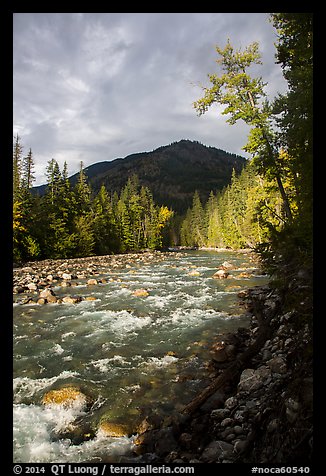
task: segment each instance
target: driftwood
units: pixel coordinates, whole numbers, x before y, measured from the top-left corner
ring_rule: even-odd
[[[258,353],[266,341],[271,336],[272,329],[269,324],[269,322],[272,316],[267,319],[263,317],[263,313],[260,304],[254,301],[253,303],[253,313],[258,320],[259,325],[259,329],[256,340],[249,346],[247,350],[238,356],[216,379],[188,404],[182,409],[182,414],[189,415],[193,414],[197,409],[203,405],[206,400],[218,390],[225,386],[227,384],[239,378],[241,372],[246,366],[254,355]]]

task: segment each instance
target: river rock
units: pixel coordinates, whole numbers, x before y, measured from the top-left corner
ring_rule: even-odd
[[[219,268],[219,269],[224,270],[228,269],[232,269],[234,268],[233,264],[229,263],[231,262],[225,261],[224,261],[220,267]]]
[[[233,450],[233,445],[221,440],[213,441],[204,449],[201,458],[201,460],[208,463],[217,461],[217,460],[226,458],[232,454]]]
[[[30,291],[35,291],[39,288],[38,287],[35,283],[31,282],[33,283],[29,283],[28,282],[27,287]]]
[[[213,359],[217,362],[224,362],[228,359],[228,355],[225,348],[226,346],[224,342],[217,342],[213,344],[210,351],[213,355]]]
[[[62,279],[65,280],[70,280],[72,279],[72,275],[68,273],[62,273]]]
[[[230,413],[230,411],[226,408],[219,408],[221,409],[216,409],[211,412],[211,417],[216,421],[220,421],[226,418]],[[233,398],[232,396],[231,398]]]
[[[188,275],[188,276],[192,276],[197,277],[195,276],[200,276],[200,272],[195,270],[193,270],[189,272]]]
[[[275,357],[267,361],[266,364],[272,371],[272,372],[276,373],[283,374],[287,372],[287,367],[286,362],[282,357],[278,356]]]
[[[97,285],[98,283],[98,282],[95,278],[91,278],[93,279],[89,279],[87,282],[87,285]]]
[[[145,297],[149,296],[149,294],[147,290],[145,289],[138,289],[136,290],[135,290],[132,294],[137,297]]]
[[[111,421],[103,420],[105,421],[101,421],[98,428],[105,436],[110,437],[122,437],[127,436],[131,433],[130,432],[127,426],[119,423],[109,422]]]
[[[222,269],[219,270],[215,273],[214,274],[212,277],[215,279],[224,279],[228,277],[229,273]]]
[[[55,390],[51,390],[44,395],[41,402],[45,405],[62,405],[65,407],[70,407],[77,403],[78,403],[82,406],[86,406],[91,403],[91,399],[81,392],[79,388],[71,386],[67,386],[60,389]]]
[[[79,303],[82,299],[80,296],[66,296],[62,298],[62,302],[64,303],[73,304]]]
[[[43,290],[39,293],[39,298],[44,298],[48,300],[48,299],[50,296],[54,296],[54,293],[52,289],[48,288],[47,288]]]
[[[245,391],[250,392],[259,389],[263,384],[263,378],[258,372],[253,369],[245,369],[242,373],[240,379],[240,381],[238,385],[238,391]]]

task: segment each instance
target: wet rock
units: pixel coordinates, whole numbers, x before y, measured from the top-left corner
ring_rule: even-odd
[[[213,355],[213,359],[217,362],[224,362],[229,359],[226,351],[226,346],[224,342],[218,342],[213,344],[210,351]]]
[[[132,294],[137,297],[145,297],[149,296],[149,294],[147,290],[145,289],[138,289],[136,290],[135,290]]]
[[[74,304],[78,303],[82,301],[82,298],[79,296],[66,296],[62,298],[62,301],[63,303]]]
[[[98,282],[95,278],[91,278],[93,279],[89,279],[87,282],[87,285],[97,285],[98,283]]]
[[[42,298],[47,299],[51,296],[54,296],[54,293],[52,289],[48,288],[47,288],[43,290],[39,293],[39,297]]]
[[[193,270],[189,272],[188,275],[189,276],[193,276],[195,277],[200,276],[200,272],[195,270]]]
[[[214,274],[212,277],[215,279],[224,279],[228,277],[229,275],[229,273],[222,269],[220,270],[219,270],[215,273]]]
[[[42,405],[62,405],[65,407],[70,407],[76,404],[80,404],[82,407],[90,405],[92,402],[90,398],[81,392],[79,388],[71,386],[67,386],[60,389],[51,390],[44,395],[42,399]]]
[[[27,287],[30,291],[36,291],[38,288],[37,284],[36,284],[32,282],[33,283],[29,283],[28,282]]]
[[[231,263],[227,261],[224,261],[220,267],[218,268],[223,270],[230,269],[234,269],[234,265]]]
[[[68,273],[62,273],[62,279],[65,280],[70,280],[72,279],[72,275]]]
[[[130,431],[127,425],[125,425],[104,420],[100,422],[98,429],[103,434],[108,437],[119,437],[128,436],[130,435]]]

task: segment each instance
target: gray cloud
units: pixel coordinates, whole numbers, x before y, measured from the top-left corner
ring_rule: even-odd
[[[225,123],[225,116],[220,116],[218,108],[214,108],[201,118],[197,116],[191,104],[203,94],[198,84],[207,84],[207,74],[216,71],[216,45],[224,46],[228,38],[238,48],[258,40],[262,52],[264,64],[259,72],[268,84],[268,92],[273,95],[285,88],[281,69],[274,62],[276,34],[265,13],[19,13],[14,15],[14,134],[19,133],[26,149],[32,148],[36,165],[37,183],[44,183],[46,163],[53,157],[61,164],[66,160],[71,174],[78,170],[80,159],[86,165],[125,156],[131,153],[149,150],[183,138],[195,140],[239,154],[246,140],[247,128],[243,125],[230,126]]]

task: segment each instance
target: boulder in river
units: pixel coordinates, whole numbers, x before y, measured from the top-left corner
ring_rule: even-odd
[[[140,289],[135,290],[132,294],[137,297],[145,297],[149,296],[149,294],[147,290],[142,288]]]
[[[215,279],[224,279],[228,277],[229,273],[224,270],[225,269],[221,269],[219,270],[215,273],[214,274],[212,277]]]
[[[44,395],[41,402],[45,405],[62,405],[66,407],[70,407],[76,404],[81,404],[82,406],[86,406],[91,404],[91,399],[87,396],[81,392],[79,388],[72,386],[67,386],[60,389],[51,390]]]
[[[129,429],[126,425],[118,423],[111,422],[106,420],[102,420],[99,425],[99,429],[105,436],[110,437],[119,437],[128,436],[130,433]]]
[[[64,303],[73,304],[79,303],[82,299],[80,296],[66,296],[62,298],[62,302]]]

